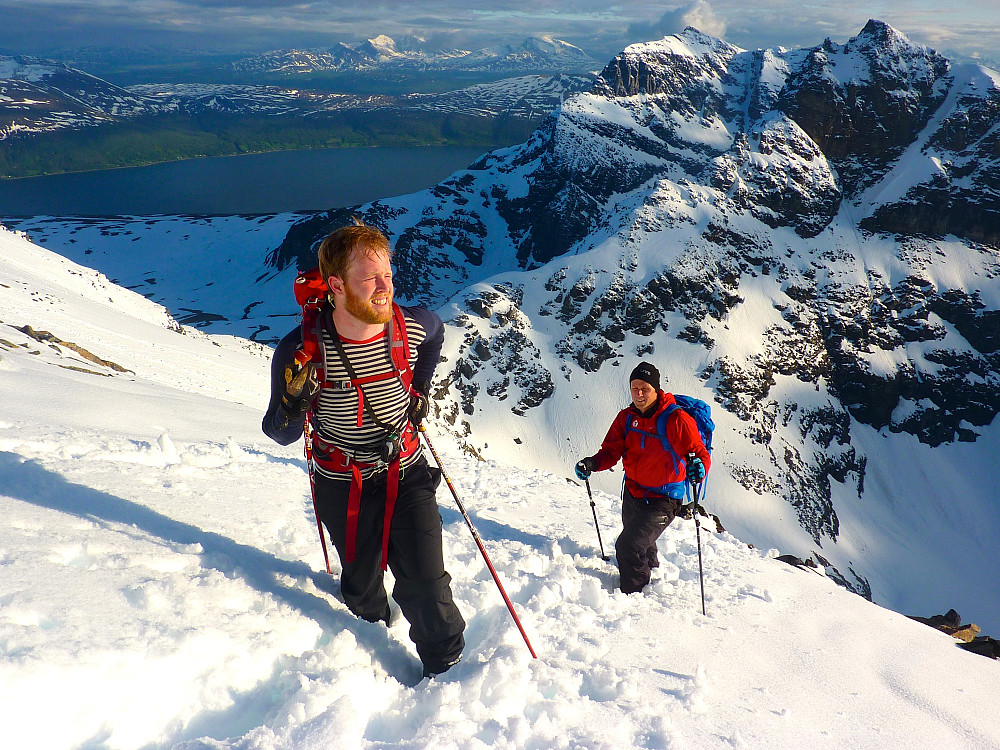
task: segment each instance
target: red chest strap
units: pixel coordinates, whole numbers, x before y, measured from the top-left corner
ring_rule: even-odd
[[[358,403],[356,425],[362,427],[365,405],[364,385],[398,377],[407,393],[412,393],[411,385],[413,376],[409,363],[410,352],[405,321],[402,310],[397,304],[393,303],[393,317],[386,330],[385,336],[386,346],[392,368],[391,371],[358,377],[354,370],[333,323],[332,310],[324,311],[322,323],[326,324],[342,364],[351,377],[347,379],[337,380],[321,380],[321,387],[342,391],[353,390],[357,391]],[[372,411],[372,419],[378,424],[382,423]]]

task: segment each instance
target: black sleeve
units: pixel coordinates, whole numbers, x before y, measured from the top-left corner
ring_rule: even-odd
[[[302,346],[301,328],[298,327],[281,339],[276,348],[271,363],[271,392],[269,405],[262,421],[262,430],[269,437],[281,445],[288,445],[296,441],[302,435],[305,415],[301,414],[293,416],[288,413],[281,402],[285,390],[284,371],[286,366],[294,360],[295,352]]]
[[[425,330],[425,338],[416,348],[417,356],[413,369],[413,384],[430,384],[439,361],[444,341],[444,327],[441,318],[435,313],[425,308],[414,307],[405,309],[406,314],[416,321]]]

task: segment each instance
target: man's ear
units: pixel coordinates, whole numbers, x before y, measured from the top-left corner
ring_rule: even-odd
[[[328,286],[333,294],[338,295],[343,295],[345,292],[345,285],[343,279],[335,275],[331,275],[327,279]]]

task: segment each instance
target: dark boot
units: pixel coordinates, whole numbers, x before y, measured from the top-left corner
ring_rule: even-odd
[[[445,672],[461,660],[461,656],[447,664],[439,665],[430,665],[425,664],[423,668],[423,677],[429,679],[433,679]]]

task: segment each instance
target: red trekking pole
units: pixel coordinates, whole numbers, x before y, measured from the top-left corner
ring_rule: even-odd
[[[418,429],[435,460],[454,498],[463,517],[475,540],[478,547],[514,621],[518,628],[533,658],[537,658],[536,654],[495,570],[472,521],[465,509],[451,480],[444,469],[440,459],[427,435],[425,427],[421,424]]]
[[[312,457],[312,447],[310,423],[308,414],[304,424],[304,449],[309,479],[314,512],[318,528],[327,571],[328,574],[332,575],[332,570],[329,557],[323,525],[318,515],[316,504],[314,469]]]

